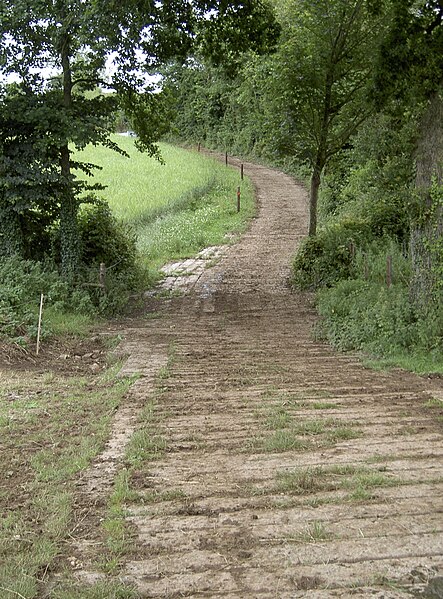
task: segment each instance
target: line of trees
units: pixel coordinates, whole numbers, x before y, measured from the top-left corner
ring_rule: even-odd
[[[413,271],[410,297],[423,306],[442,293],[442,237],[443,227],[442,186],[443,123],[443,4],[441,0],[240,0],[193,0],[189,2],[136,0],[124,3],[111,0],[3,0],[0,15],[0,256],[28,255],[48,242],[42,232],[59,227],[61,269],[66,280],[73,281],[79,268],[80,252],[78,217],[80,203],[92,201],[96,187],[87,180],[96,167],[72,160],[72,150],[91,144],[103,144],[120,151],[110,138],[117,114],[124,113],[137,131],[139,148],[158,156],[156,141],[173,126],[182,138],[307,169],[310,183],[310,237],[317,236],[319,191],[322,187],[322,211],[334,212],[344,203],[360,203],[376,229],[388,231],[410,242]],[[145,75],[162,72],[163,87],[151,84]],[[104,72],[111,56],[114,70],[104,82]]]
[[[417,304],[424,306],[442,295],[442,250],[443,212],[441,196],[443,153],[443,3],[439,0],[277,0],[273,3],[281,33],[275,52],[262,56],[251,53],[244,54],[228,69],[208,63],[201,55],[184,65],[169,66],[166,76],[178,106],[176,129],[181,137],[247,155],[255,155],[288,165],[303,166],[310,179],[310,212],[309,235],[315,237],[317,230],[319,188],[323,179],[323,204],[332,212],[350,198],[363,204],[379,231],[385,230],[410,243],[413,272],[410,295]]]
[[[136,0],[124,2],[113,0],[3,0],[0,9],[0,257],[32,255],[39,244],[44,246],[47,242],[44,233],[56,224],[59,229],[61,270],[66,280],[73,282],[79,270],[80,248],[78,217],[80,204],[93,200],[92,195],[97,186],[87,182],[95,167],[72,159],[72,149],[82,149],[88,144],[101,144],[122,152],[111,139],[117,112],[123,112],[137,131],[139,149],[158,157],[156,142],[169,128],[171,120],[170,97],[147,77],[157,72],[160,65],[172,59],[180,60],[196,50],[218,62],[229,60],[229,56],[249,48],[259,53],[273,43],[278,31],[269,7],[258,0],[222,2],[211,0],[195,0],[191,2]],[[106,65],[112,59],[112,74],[105,79]],[[104,87],[109,93],[100,93]]]

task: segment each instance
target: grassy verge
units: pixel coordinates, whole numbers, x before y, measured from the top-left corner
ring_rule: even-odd
[[[443,375],[443,308],[441,303],[436,302],[420,309],[412,304],[410,294],[411,268],[410,259],[404,256],[404,249],[398,242],[386,236],[373,241],[365,223],[350,220],[328,225],[316,237],[305,241],[293,263],[293,285],[302,289],[318,290],[317,297],[318,310],[322,318],[317,330],[318,336],[327,340],[336,348],[343,351],[358,350],[371,357],[365,361],[368,366],[380,368],[401,367],[420,374],[438,373]],[[390,275],[388,280],[388,256],[390,261]]]
[[[410,303],[407,285],[400,282],[388,288],[382,283],[360,279],[350,279],[338,282],[333,288],[322,290],[318,295],[318,307],[322,319],[318,332],[340,350],[361,350],[365,355],[364,364],[368,367],[379,369],[398,367],[420,374],[443,374],[443,357],[441,337],[443,322],[443,310],[440,306],[425,314],[419,314]]]
[[[0,596],[5,599],[20,597],[31,599],[38,596],[55,566],[59,564],[64,554],[64,541],[77,528],[74,519],[74,501],[75,485],[78,475],[88,467],[92,460],[103,448],[109,433],[109,427],[112,415],[130,386],[130,380],[118,380],[106,378],[69,377],[53,374],[8,373],[2,372],[0,398],[0,435],[3,443],[0,457],[2,482],[0,496]],[[103,597],[114,596],[106,593]]]

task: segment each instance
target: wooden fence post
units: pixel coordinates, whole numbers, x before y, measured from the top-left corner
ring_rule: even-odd
[[[44,297],[43,293],[41,295],[39,312],[38,327],[37,337],[36,352],[37,357],[39,354],[40,345],[41,329],[42,321],[43,303]]]
[[[388,254],[386,262],[386,284],[389,289],[392,284],[392,256]]]
[[[99,278],[99,284],[101,288],[102,288],[104,292],[106,289],[106,266],[104,263],[100,263]]]
[[[244,166],[242,162],[241,167],[241,179],[243,182],[244,176]]]
[[[238,214],[240,212],[241,204],[241,189],[239,186],[237,189],[237,210]]]

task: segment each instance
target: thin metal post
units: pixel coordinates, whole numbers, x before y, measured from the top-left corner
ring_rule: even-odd
[[[241,204],[241,189],[239,186],[237,189],[237,212],[240,212]]]

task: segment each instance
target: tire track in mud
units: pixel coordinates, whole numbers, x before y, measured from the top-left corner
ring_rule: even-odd
[[[142,597],[278,598],[313,597],[404,597],[440,586],[443,573],[443,460],[441,407],[429,404],[434,392],[426,381],[399,370],[381,374],[364,368],[355,355],[340,354],[313,339],[312,330],[316,318],[310,295],[289,292],[287,280],[291,258],[307,227],[308,207],[304,190],[289,177],[275,170],[249,164],[244,167],[256,186],[259,211],[248,232],[226,252],[217,265],[198,278],[186,296],[152,301],[161,318],[132,323],[125,331],[126,349],[131,354],[127,372],[142,372],[134,392],[141,403],[152,398],[152,356],[165,355],[167,346],[174,345],[174,354],[157,395],[158,431],[166,441],[166,452],[133,479],[142,500],[126,507],[136,534],[137,547],[123,569],[121,579],[135,585]],[[435,393],[442,393],[437,381]]]

